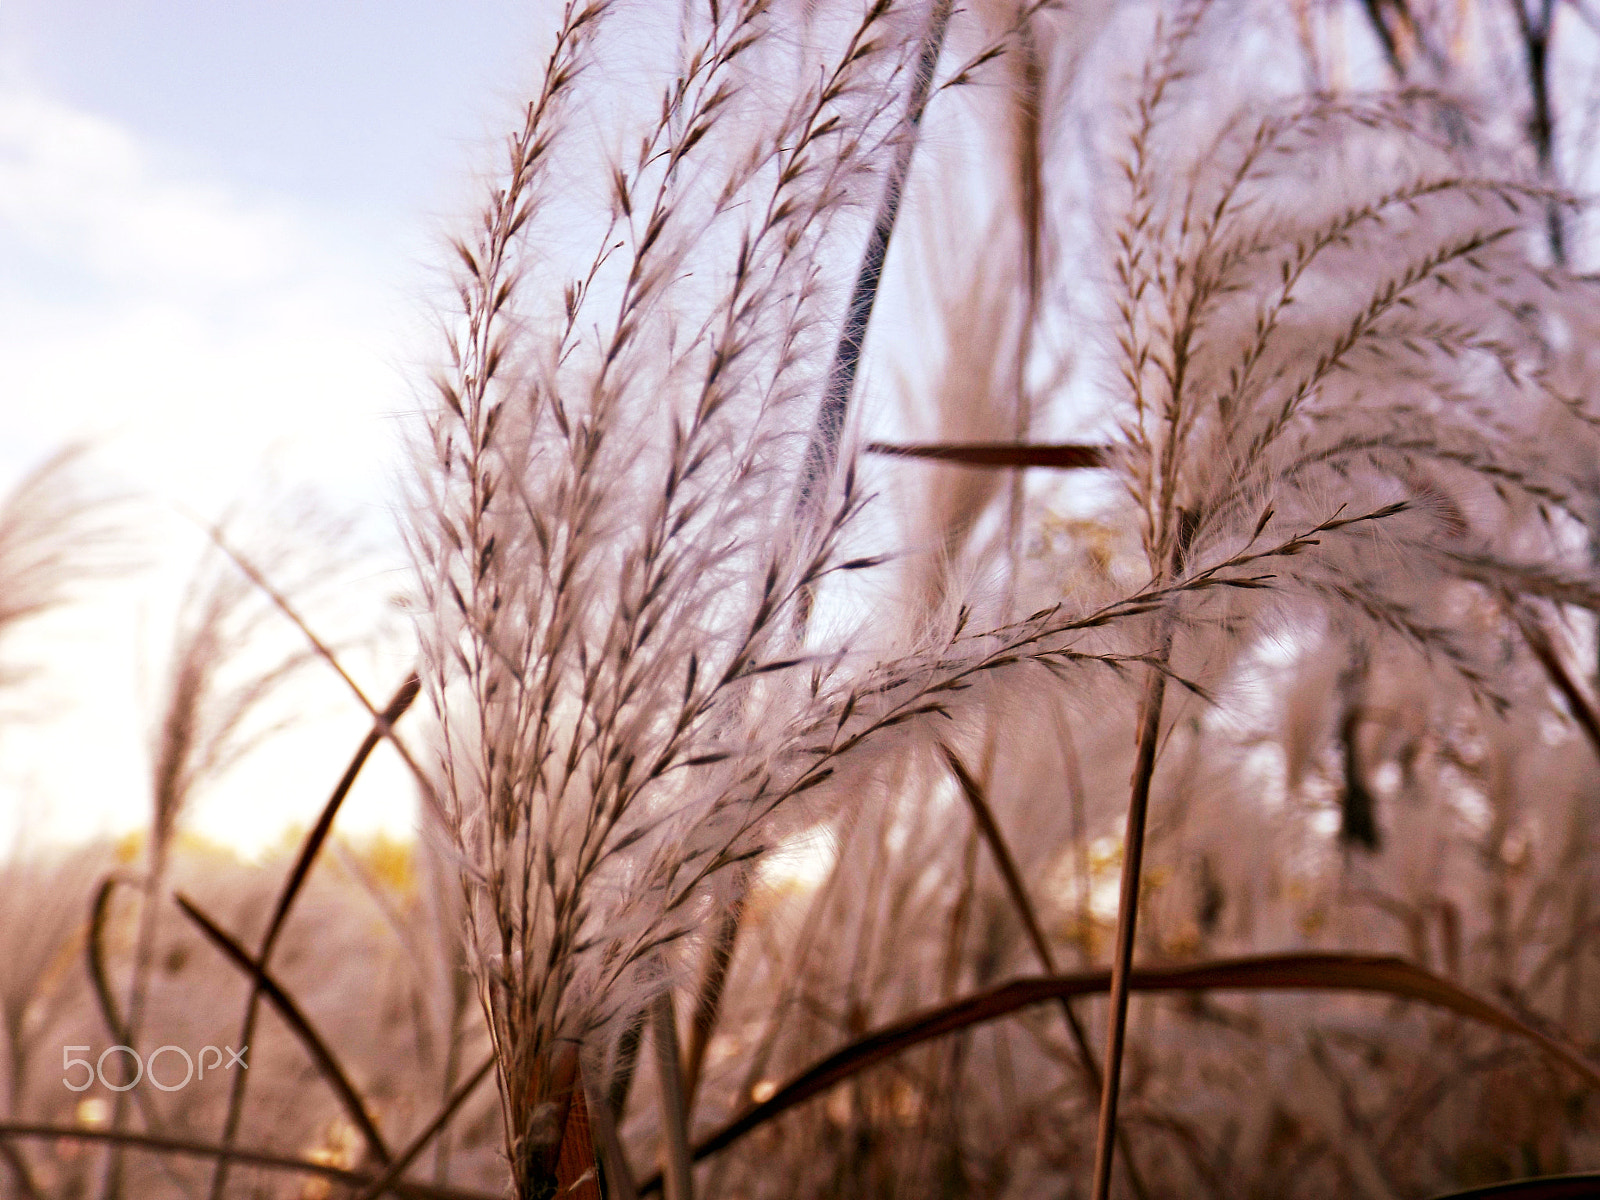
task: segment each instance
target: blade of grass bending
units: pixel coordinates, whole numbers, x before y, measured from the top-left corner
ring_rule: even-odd
[[[995,860],[1012,902],[1024,924],[1029,940],[1042,967],[1050,975],[1056,975],[1055,960],[1018,868],[982,788],[956,753],[941,740],[937,745],[946,764],[959,783],[979,829]],[[1078,1053],[1081,1065],[1093,1095],[1097,1098],[1103,1093],[1102,1077],[1082,1026],[1069,998],[1061,997],[1059,1002],[1069,1033]],[[1127,1136],[1119,1131],[1118,1142],[1128,1169],[1130,1183],[1136,1195],[1142,1200],[1149,1194],[1131,1156]]]
[[[1043,468],[1056,469],[1097,469],[1108,465],[1107,450],[1101,446],[1078,444],[1045,444],[996,442],[903,444],[875,442],[866,447],[869,453],[887,456],[911,458],[971,467],[1007,469]]]
[[[230,1147],[182,1138],[80,1127],[0,1121],[0,1139],[13,1138],[61,1139],[123,1146],[160,1155],[176,1155],[234,1161],[244,1166],[316,1176],[347,1187],[361,1187],[373,1182],[373,1176],[316,1162],[244,1148]],[[415,1200],[503,1200],[499,1193],[488,1193],[453,1187],[398,1180],[387,1186],[390,1194]]]
[[[1134,969],[1127,977],[1129,989],[1141,992],[1237,991],[1354,991],[1423,1002],[1529,1040],[1598,1087],[1600,1068],[1575,1048],[1533,1028],[1500,1005],[1397,957],[1328,953],[1253,956],[1172,967]],[[925,1042],[999,1019],[1031,1006],[1059,999],[1105,993],[1110,986],[1110,971],[1100,970],[1060,976],[1015,980],[948,1004],[911,1015],[847,1045],[793,1078],[764,1103],[756,1105],[697,1143],[692,1154],[698,1160],[720,1151],[782,1113],[869,1068]],[[640,1195],[661,1189],[659,1175],[640,1183]]]
[[[421,686],[419,677],[413,673],[398,689],[363,740],[301,847],[298,857],[284,885],[255,958],[264,971],[269,964],[270,955],[285,921],[317,855],[331,830],[334,818],[368,758],[390,728],[409,708],[419,694]],[[231,1146],[237,1134],[248,1078],[246,1071],[233,1076],[223,1128],[222,1146]],[[252,983],[239,1036],[240,1045],[249,1045],[253,1036],[261,995],[258,981]],[[218,1159],[209,1194],[210,1200],[223,1200],[228,1170],[228,1158]]]
[[[394,1159],[363,1100],[332,1052],[290,995],[239,943],[186,897],[180,894],[174,898],[183,913],[236,966],[252,979],[254,987],[265,996],[306,1049],[318,1069],[340,1100],[352,1122],[365,1139],[372,1155],[386,1166]]]
[[[335,653],[315,632],[285,596],[275,588],[261,571],[227,541],[220,526],[212,524],[205,527],[212,541],[300,632],[314,651],[340,678],[375,723],[382,721],[383,716],[365,692],[345,669]],[[384,734],[415,779],[430,804],[435,803],[432,784],[411,755],[409,750],[393,731],[392,722],[385,724]]]
[[[119,1043],[127,1043],[126,1028],[113,995],[104,953],[103,934],[109,914],[110,900],[117,886],[124,881],[115,875],[109,875],[101,881],[92,900],[85,949],[88,971],[99,1010],[109,1033]]]
[[[307,835],[295,864],[283,888],[267,931],[263,936],[262,961],[274,944],[317,855],[330,832],[337,813],[359,773],[377,744],[386,737],[389,729],[411,706],[420,692],[420,678],[413,673],[398,689],[383,712],[376,717],[373,729],[366,735],[311,831]]]
[[[118,1045],[131,1045],[132,1038],[126,1022],[118,1009],[112,989],[105,956],[104,939],[105,926],[109,916],[111,898],[118,886],[140,887],[137,882],[117,873],[111,873],[102,880],[92,901],[85,948],[88,970],[97,1005],[108,1031]],[[151,1131],[160,1132],[165,1124],[152,1096],[141,1088],[134,1091],[133,1097]]]
[[[495,1067],[496,1059],[490,1054],[468,1078],[459,1085],[436,1115],[389,1164],[381,1176],[375,1179],[357,1196],[356,1200],[375,1200],[399,1180],[400,1176],[445,1127],[462,1104]]]

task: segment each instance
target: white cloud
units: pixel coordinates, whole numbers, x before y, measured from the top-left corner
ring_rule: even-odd
[[[251,286],[279,278],[304,251],[289,215],[268,205],[247,203],[215,183],[168,177],[160,170],[155,154],[124,129],[105,118],[75,110],[38,94],[15,91],[0,95],[0,231],[29,248],[69,262],[108,282],[133,282],[140,287]]]
[[[126,128],[34,94],[0,94],[0,261],[15,260],[0,276],[0,401],[11,434],[37,456],[66,437],[103,439],[132,480],[194,505],[221,504],[270,457],[289,476],[316,475],[345,493],[379,487],[389,435],[383,414],[405,403],[406,388],[394,369],[394,304],[382,278],[364,264],[382,259],[382,248],[342,242],[335,225],[278,197],[245,195],[216,181],[180,176]]]
[[[322,279],[302,282],[273,296],[256,296],[224,310],[159,298],[141,299],[90,312],[71,305],[31,306],[0,297],[0,383],[13,416],[30,432],[36,456],[59,442],[87,437],[99,444],[101,459],[135,486],[207,511],[228,503],[269,465],[291,478],[319,482],[349,498],[369,499],[381,488],[390,431],[382,416],[404,390],[387,362],[378,290],[356,281]]]

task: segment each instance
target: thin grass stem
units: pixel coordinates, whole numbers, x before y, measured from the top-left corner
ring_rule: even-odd
[[[230,962],[244,972],[306,1049],[313,1063],[340,1101],[352,1123],[365,1140],[370,1154],[382,1165],[388,1165],[393,1158],[364,1101],[328,1044],[283,986],[229,934],[191,900],[180,894],[176,899],[181,911]]]
[[[941,741],[938,748],[946,764],[957,780],[985,842],[994,858],[1012,904],[1022,921],[1031,946],[1045,971],[1053,976],[1056,972],[1055,959],[1018,867],[982,787],[947,743]],[[1084,1029],[1069,999],[1061,998],[1060,1008],[1091,1094],[1098,1098],[1104,1094],[1103,1075],[1095,1060]],[[1148,1193],[1133,1157],[1125,1131],[1118,1130],[1118,1140],[1135,1194],[1142,1200]]]
[[[370,755],[384,737],[385,731],[403,716],[420,693],[420,679],[414,674],[401,685],[363,740],[305,839],[283,887],[254,959],[264,973],[283,926],[309,874],[313,862],[330,833],[335,817]],[[223,1127],[222,1146],[231,1147],[238,1131],[248,1080],[248,1072],[238,1072],[233,1075]],[[260,975],[253,979],[246,1004],[239,1037],[240,1044],[248,1046],[253,1038],[262,991]],[[217,1160],[209,1195],[211,1200],[222,1200],[227,1181],[229,1160],[225,1155]]]
[[[1143,701],[1124,842],[1124,852],[1115,946],[1109,984],[1108,1021],[1091,1193],[1092,1200],[1108,1200],[1118,1127],[1117,1117],[1143,854],[1150,791],[1155,769],[1167,675],[1164,670],[1152,669],[1149,675]]]
[[[651,1031],[659,1082],[663,1136],[664,1176],[666,1183],[666,1200],[694,1200],[693,1170],[688,1137],[686,1095],[681,1066],[682,1060],[671,990],[660,992],[653,1003]]]

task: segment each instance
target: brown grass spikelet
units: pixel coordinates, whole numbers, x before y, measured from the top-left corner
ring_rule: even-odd
[[[869,83],[896,71],[890,5],[867,7],[854,24],[831,22],[821,49],[787,50],[770,31],[770,4],[752,2],[691,20],[682,61],[666,74],[659,115],[645,118],[637,150],[606,170],[593,257],[578,265],[552,312],[527,291],[528,253],[545,253],[543,155],[570,131],[558,118],[603,13],[569,8],[539,103],[532,105],[476,246],[461,246],[463,311],[432,435],[430,511],[418,537],[425,589],[436,620],[430,681],[444,724],[444,793],[465,875],[484,1000],[501,1055],[502,1093],[519,1187],[535,1189],[559,1140],[559,1061],[661,972],[662,948],[694,927],[705,881],[726,873],[759,847],[751,835],[758,816],[827,777],[816,764],[762,766],[764,738],[816,741],[826,662],[807,673],[790,641],[796,599],[837,567],[833,547],[860,498],[848,471],[814,531],[794,530],[790,460],[817,368],[818,252],[868,167],[885,122]],[[747,58],[805,81],[789,108],[776,110],[749,90]]]

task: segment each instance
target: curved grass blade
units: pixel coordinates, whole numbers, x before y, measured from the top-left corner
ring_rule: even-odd
[[[91,902],[89,923],[85,943],[88,971],[99,1010],[108,1030],[118,1043],[125,1043],[129,1040],[125,1024],[116,1002],[111,985],[104,947],[104,933],[109,914],[111,898],[117,887],[126,881],[114,873],[102,879]]]
[[[142,891],[138,883],[119,872],[113,872],[102,878],[92,901],[85,942],[88,972],[96,1002],[105,1025],[117,1044],[132,1045],[132,1035],[115,999],[111,982],[104,941],[106,926],[110,916],[110,902],[118,886],[126,886]],[[150,1129],[158,1133],[163,1129],[164,1123],[153,1098],[143,1089],[138,1089],[132,1094]]]
[[[887,456],[920,459],[970,467],[1012,469],[1035,468],[1066,469],[1095,469],[1110,465],[1106,447],[1082,444],[1043,444],[998,442],[905,444],[874,442],[867,446],[867,452]]]
[[[1133,969],[1128,979],[1130,990],[1144,992],[1231,990],[1240,991],[1355,991],[1424,1002],[1529,1040],[1599,1087],[1600,1068],[1574,1047],[1535,1029],[1502,1007],[1398,957],[1332,953],[1305,953],[1244,957],[1183,966]],[[798,1075],[765,1102],[751,1108],[695,1145],[694,1156],[698,1160],[720,1151],[788,1109],[912,1047],[958,1031],[975,1027],[1043,1002],[1107,992],[1110,971],[1100,970],[1059,976],[1018,979],[952,1003],[912,1015],[853,1042]],[[640,1183],[640,1195],[661,1189],[659,1174]]]
[[[268,1000],[304,1046],[318,1069],[340,1100],[352,1122],[364,1137],[372,1154],[383,1165],[388,1166],[394,1159],[362,1098],[329,1048],[291,996],[235,939],[212,920],[189,899],[181,894],[175,899],[181,910],[230,961],[251,977],[255,988]]]
[[[370,755],[390,729],[410,707],[421,691],[420,678],[414,673],[404,681],[367,733],[304,842],[294,865],[282,889],[255,960],[265,970],[278,937],[316,857],[327,838],[340,807]],[[238,1129],[248,1077],[244,1072],[234,1075],[224,1122],[222,1145],[231,1147]],[[239,1041],[241,1045],[251,1044],[261,993],[258,975],[247,1000]],[[222,1200],[226,1184],[228,1158],[219,1158],[209,1194],[211,1200]]]
[[[250,1167],[311,1175],[348,1187],[361,1187],[373,1182],[373,1176],[316,1162],[244,1148],[225,1146],[182,1138],[82,1127],[0,1121],[0,1138],[22,1138],[57,1139],[116,1145],[163,1155],[178,1155],[231,1161]],[[386,1188],[391,1194],[412,1200],[503,1200],[500,1195],[447,1186],[396,1180]]]
[[[375,1200],[394,1185],[404,1171],[449,1122],[461,1105],[495,1066],[496,1059],[491,1055],[464,1081],[460,1084],[431,1122],[394,1158],[382,1175],[357,1196],[357,1200]]]

